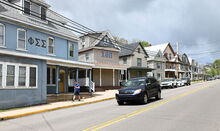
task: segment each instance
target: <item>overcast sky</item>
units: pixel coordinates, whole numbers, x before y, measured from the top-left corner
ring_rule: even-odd
[[[190,57],[196,59],[200,64],[204,64],[207,62],[212,62],[216,59],[220,59],[220,7],[219,9],[220,1],[218,0],[45,0],[51,5],[51,9],[96,31],[110,30],[113,35],[130,40],[134,39],[147,41],[153,45],[170,42],[175,51],[176,49],[175,43],[179,41],[179,46],[180,52],[186,53]],[[218,53],[207,53],[210,52],[217,52]]]

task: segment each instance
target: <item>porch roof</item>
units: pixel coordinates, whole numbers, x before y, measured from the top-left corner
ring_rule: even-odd
[[[143,67],[131,66],[133,67],[129,67],[128,70],[145,70],[150,71],[155,70],[153,68]]]
[[[63,59],[52,57],[51,57],[40,55],[33,54],[25,52],[21,52],[15,51],[4,49],[0,49],[0,54],[4,54],[6,55],[18,57],[22,57],[34,59],[43,60],[47,61],[47,63],[57,65],[72,67],[81,68],[85,68],[90,69],[95,65],[93,64],[83,62],[75,61]]]
[[[95,66],[92,68],[96,68],[109,69],[114,69],[123,70],[127,70],[128,67],[124,65],[117,64],[105,63],[94,63]]]

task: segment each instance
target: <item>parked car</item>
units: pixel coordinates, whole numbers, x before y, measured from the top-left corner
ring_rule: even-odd
[[[207,80],[208,81],[212,81],[213,80],[212,77],[207,77],[206,81]]]
[[[176,79],[172,78],[167,78],[169,79],[164,79],[162,80],[160,85],[162,89],[163,88],[168,88],[166,87],[172,88],[177,87],[177,84]]]
[[[123,105],[126,102],[138,102],[147,103],[149,98],[154,97],[156,97],[156,99],[161,99],[161,90],[159,82],[154,78],[152,77],[140,77],[138,78],[134,78],[129,80],[125,83],[123,88],[119,89],[117,93],[116,94],[116,98],[119,105]]]
[[[190,78],[181,78],[181,79],[184,83],[184,85],[191,85],[191,81]]]
[[[177,81],[177,87],[180,87],[185,85],[183,80],[179,79],[175,80]]]

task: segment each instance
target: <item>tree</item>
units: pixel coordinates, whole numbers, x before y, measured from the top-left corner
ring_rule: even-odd
[[[148,47],[149,45],[149,43],[145,41],[141,41],[142,46],[144,47]]]

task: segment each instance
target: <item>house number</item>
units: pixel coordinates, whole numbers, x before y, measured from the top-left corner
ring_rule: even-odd
[[[38,47],[46,48],[47,44],[47,41],[46,40],[42,40],[38,38],[35,38],[35,39],[31,37],[28,39],[28,43],[31,45],[34,45]]]

